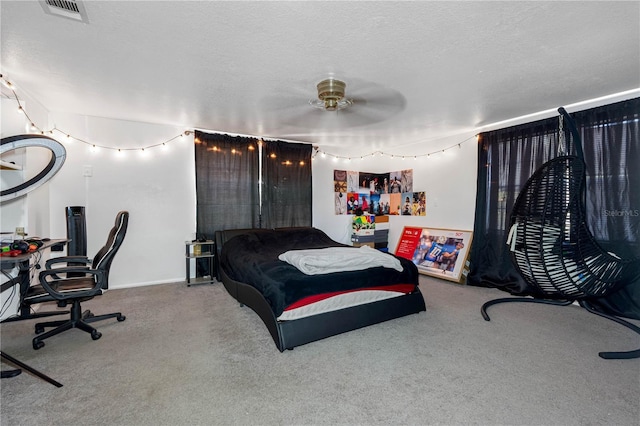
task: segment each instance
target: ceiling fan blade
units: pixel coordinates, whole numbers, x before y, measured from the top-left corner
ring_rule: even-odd
[[[319,131],[323,132],[340,130],[343,126],[327,113],[329,112],[320,109],[314,108],[307,104],[293,108],[283,108],[279,110],[278,117],[278,121],[290,127],[300,129],[307,129],[313,131]]]
[[[356,79],[346,79],[345,98],[351,101],[350,105],[342,109],[330,111],[315,107],[309,103],[317,98],[317,90],[313,86],[303,90],[295,83],[289,86],[286,93],[264,99],[275,119],[289,126],[323,133],[339,131],[353,127],[365,126],[383,121],[405,109],[406,100],[399,92],[378,84]]]
[[[344,127],[359,127],[371,125],[383,122],[389,118],[389,115],[375,109],[371,109],[364,111],[361,109],[353,108],[346,112],[341,119],[345,121]]]
[[[362,114],[370,114],[375,115],[384,114],[388,118],[404,110],[406,105],[404,98],[392,98],[388,97],[384,98],[382,97],[378,99],[364,98],[355,98],[351,99],[352,105],[347,109],[357,111]]]

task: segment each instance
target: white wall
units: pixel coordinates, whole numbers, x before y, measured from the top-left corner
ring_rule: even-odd
[[[0,229],[3,242],[8,242],[13,240],[16,227],[23,227],[29,235],[45,235],[48,231],[48,186],[44,185],[31,193],[29,197],[22,197],[3,203],[0,207]],[[21,171],[7,170],[0,171],[1,189],[8,189],[35,175],[50,158],[47,150],[29,148],[27,156],[27,149],[21,149],[8,152],[2,157],[7,161],[13,161],[22,167]],[[24,114],[18,112],[18,106],[15,99],[2,98],[0,103],[1,117],[0,135],[2,138],[30,132],[29,123]],[[0,305],[5,308],[1,313],[0,320],[17,313],[18,301],[17,286],[12,290],[7,290],[0,295]],[[22,106],[26,109],[29,105],[29,118],[38,122],[46,122],[48,112],[33,99],[23,99]],[[3,270],[0,281],[4,283],[9,277],[17,277],[18,269],[14,268],[10,270]]]
[[[167,143],[165,149],[159,147],[142,150],[117,152],[117,148],[141,148],[165,142],[184,132],[184,128],[51,112],[48,116],[48,128],[59,128],[63,133],[55,131],[52,136],[63,144],[67,151],[67,158],[60,172],[45,186],[25,197],[37,201],[33,222],[35,228],[29,234],[57,238],[66,238],[65,206],[84,206],[86,210],[88,256],[93,255],[102,245],[118,211],[127,209],[130,213],[129,231],[111,269],[110,288],[119,288],[184,280],[184,241],[195,237],[195,181],[193,135],[183,137]],[[427,215],[423,217],[392,216],[390,220],[389,248],[394,251],[403,226],[422,226],[473,230],[476,172],[476,145],[474,135],[464,135],[431,143],[419,144],[401,154],[418,155],[450,147],[464,140],[461,146],[414,160],[375,156],[347,163],[317,156],[313,161],[313,225],[323,230],[336,240],[349,244],[351,216],[333,214],[333,169],[381,173],[410,168],[414,170],[414,191],[425,191],[427,196]],[[93,150],[92,144],[114,148]],[[92,176],[83,176],[89,168]],[[64,134],[71,134],[73,138],[67,139]]]
[[[2,204],[0,219],[0,231],[4,233],[13,233],[16,226],[26,226],[27,215],[26,206],[26,199],[23,198]],[[1,120],[0,132],[2,138],[25,133],[25,119],[16,112],[15,102],[9,99],[1,98]],[[1,186],[3,190],[15,186],[24,180],[24,174],[22,171],[0,170]],[[21,165],[25,163],[25,149],[13,151],[3,155],[3,159]],[[7,234],[2,236],[7,239]]]
[[[425,191],[427,199],[426,216],[390,216],[389,249],[394,252],[404,226],[410,226],[468,230],[473,230],[475,203],[477,166],[477,144],[474,136],[466,134],[429,143],[418,144],[396,155],[411,156],[419,156],[415,159],[386,155],[369,156],[362,159],[338,159],[330,155],[317,155],[313,160],[312,170],[313,176],[313,225],[324,231],[335,240],[345,243],[350,243],[352,215],[334,215],[333,170],[346,170],[362,172],[382,173],[408,169],[413,169],[413,188],[414,192]],[[345,155],[327,148],[325,153],[340,156]],[[428,157],[422,154],[433,153]]]
[[[114,288],[180,281],[184,280],[184,242],[193,238],[195,230],[195,183],[193,135],[167,143],[167,151],[160,148],[147,149],[143,157],[139,151],[119,153],[114,150],[100,150],[94,153],[86,143],[70,140],[56,132],[53,136],[67,148],[67,159],[61,171],[47,184],[23,198],[1,205],[2,231],[12,231],[17,226],[25,226],[29,235],[56,238],[66,238],[65,207],[78,205],[87,207],[88,256],[94,254],[104,242],[118,210],[128,210],[131,216],[127,237],[112,267],[110,286]],[[477,164],[477,146],[473,133],[432,141],[413,144],[394,154],[409,156],[433,153],[430,157],[422,156],[415,160],[386,156],[372,156],[348,162],[317,156],[313,161],[313,224],[338,241],[349,243],[351,216],[334,214],[333,193],[333,169],[380,173],[408,169],[414,169],[414,191],[426,191],[428,212],[425,217],[395,216],[390,217],[389,248],[394,252],[403,227],[412,226],[472,230],[474,218]],[[116,148],[142,148],[168,141],[187,130],[179,127],[48,112],[37,101],[27,97],[22,99],[32,120],[42,127],[59,129],[89,143]],[[27,123],[24,116],[16,113],[16,100],[2,99],[2,137],[23,133]],[[576,104],[571,111],[610,103],[621,99],[606,97],[587,103]],[[523,122],[555,115],[553,109],[536,115],[515,119]],[[335,155],[345,154],[320,145],[320,150]],[[512,125],[517,122],[496,123],[496,128]],[[84,177],[84,171],[91,168],[92,177]]]
[[[56,127],[80,140],[69,139],[62,133],[55,131],[51,135],[65,146],[67,152],[64,166],[48,183],[18,199],[1,205],[1,231],[14,231],[16,226],[23,226],[30,236],[57,238],[67,238],[65,206],[85,206],[87,231],[87,255],[91,257],[104,244],[118,211],[126,210],[130,212],[129,227],[122,248],[114,260],[110,275],[110,289],[179,281],[185,278],[184,241],[194,239],[195,225],[195,184],[193,135],[181,137],[169,142],[164,146],[141,150],[121,152],[104,149],[94,152],[91,146],[78,140],[115,148],[141,148],[163,143],[183,133],[184,129],[175,127],[48,112],[41,109],[29,108],[29,117],[40,126],[48,130]],[[24,115],[16,113],[17,103],[10,99],[2,99],[2,138],[29,132]],[[30,151],[21,158],[28,169],[36,169],[44,160]],[[17,313],[17,297],[13,297],[2,318]],[[2,172],[3,179],[13,173],[25,176],[28,172]],[[12,295],[7,291],[2,294],[2,303]],[[92,177],[84,177],[86,168],[91,168]],[[6,272],[15,276],[18,269]]]
[[[67,148],[67,159],[63,168],[50,182],[50,238],[66,238],[65,207],[70,206],[85,206],[87,234],[87,255],[92,256],[104,243],[118,211],[127,210],[130,214],[128,231],[123,244],[111,267],[109,288],[115,288],[180,281],[185,278],[184,241],[194,239],[195,225],[195,184],[193,135],[180,137],[172,141],[167,141],[183,133],[184,129],[175,127],[101,118],[51,113],[50,124],[89,144],[55,135]],[[167,142],[166,146],[117,152],[117,148],[143,148]],[[93,149],[92,144],[116,149]],[[85,176],[85,171],[90,171],[91,176]]]
[[[44,186],[32,192],[32,197],[21,197],[2,204],[1,209],[1,219],[0,228],[2,232],[14,232],[16,227],[24,227],[26,232],[32,235],[38,235],[48,230],[48,214],[42,214],[48,211],[46,203],[48,189]],[[12,187],[17,183],[33,176],[42,169],[43,165],[47,163],[50,157],[48,150],[34,148],[28,150],[30,155],[26,156],[26,148],[7,153],[11,157],[15,157],[14,161],[22,167],[23,171],[1,171],[2,189]],[[2,138],[31,132],[30,123],[24,114],[18,112],[18,106],[15,99],[1,98],[1,120],[0,132]],[[35,122],[46,123],[48,112],[34,100],[22,100],[22,106],[26,110],[28,104],[29,118]]]
[[[121,158],[112,149],[91,153],[88,145],[57,138],[67,147],[67,162],[49,185],[50,237],[57,238],[66,237],[65,206],[84,205],[87,211],[88,253],[94,253],[104,241],[117,211],[127,209],[131,214],[129,231],[122,249],[111,268],[111,288],[170,282],[184,280],[184,241],[195,236],[195,180],[193,139],[192,135],[169,143],[167,152],[157,148],[147,150],[148,156],[141,157],[139,152],[128,152]],[[371,156],[348,162],[341,160],[334,162],[331,156],[314,158],[312,167],[313,179],[313,224],[338,241],[350,243],[350,215],[334,215],[333,192],[333,169],[380,173],[408,169],[414,169],[414,191],[426,191],[428,212],[425,217],[395,216],[390,217],[389,248],[394,251],[404,226],[473,230],[475,208],[477,157],[476,129],[463,134],[421,143],[409,142],[394,155],[419,156],[416,160],[385,156]],[[187,129],[177,127],[56,113],[49,113],[49,124],[87,142],[112,147],[143,147],[167,141]],[[511,122],[495,123],[497,128],[557,115],[554,109],[532,116],[517,118]],[[607,97],[569,107],[571,111],[610,103],[622,99]],[[320,151],[342,156],[346,152],[333,152],[332,148],[319,146]],[[92,167],[93,177],[82,177],[85,166]],[[630,98],[634,94],[624,94],[622,98]],[[432,153],[429,157],[420,155]]]

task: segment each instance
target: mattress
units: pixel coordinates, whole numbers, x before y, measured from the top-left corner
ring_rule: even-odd
[[[406,284],[398,284],[389,286],[374,288],[370,288],[340,292],[327,293],[314,296],[310,296],[300,300],[285,308],[283,312],[277,319],[279,321],[289,321],[338,310],[402,296],[415,291],[415,286]]]
[[[232,280],[252,285],[264,296],[277,318],[281,317],[286,309],[291,310],[295,303],[309,304],[300,302],[306,298],[322,295],[343,296],[324,302],[316,308],[307,307],[306,309],[327,309],[321,306],[341,302],[348,304],[369,302],[352,302],[357,295],[346,296],[347,293],[359,290],[369,290],[381,287],[380,291],[385,291],[384,286],[403,284],[415,289],[418,284],[418,270],[411,261],[398,257],[402,266],[402,271],[381,267],[376,267],[361,271],[349,271],[315,275],[306,275],[291,265],[278,259],[279,255],[289,250],[334,247],[351,247],[332,240],[323,232],[314,228],[294,228],[273,230],[255,230],[233,237],[224,243],[221,253],[221,266]],[[376,293],[373,297],[398,296],[391,293]],[[301,313],[290,313],[286,315],[308,315]]]

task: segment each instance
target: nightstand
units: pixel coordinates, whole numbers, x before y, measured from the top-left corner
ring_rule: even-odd
[[[186,282],[188,286],[202,284],[211,284],[216,282],[214,265],[215,255],[215,242],[210,239],[205,241],[185,241],[185,248],[186,274]],[[195,277],[191,278],[191,268],[192,260],[194,260],[195,266]]]

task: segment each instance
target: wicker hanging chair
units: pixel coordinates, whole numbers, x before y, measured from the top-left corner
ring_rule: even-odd
[[[528,180],[517,197],[510,218],[510,230],[507,242],[509,246],[513,263],[528,285],[543,297],[513,297],[496,299],[486,302],[480,310],[485,320],[490,320],[486,311],[489,306],[504,302],[532,302],[566,306],[576,301],[591,313],[610,319],[640,334],[640,327],[615,316],[599,311],[590,303],[592,299],[608,295],[637,278],[640,273],[640,259],[625,259],[602,248],[593,237],[586,223],[584,202],[586,171],[580,137],[574,122],[564,108],[559,108],[559,112],[571,131],[577,155],[564,155],[544,163]],[[607,359],[627,359],[640,357],[640,349],[626,352],[599,352],[600,357]]]

